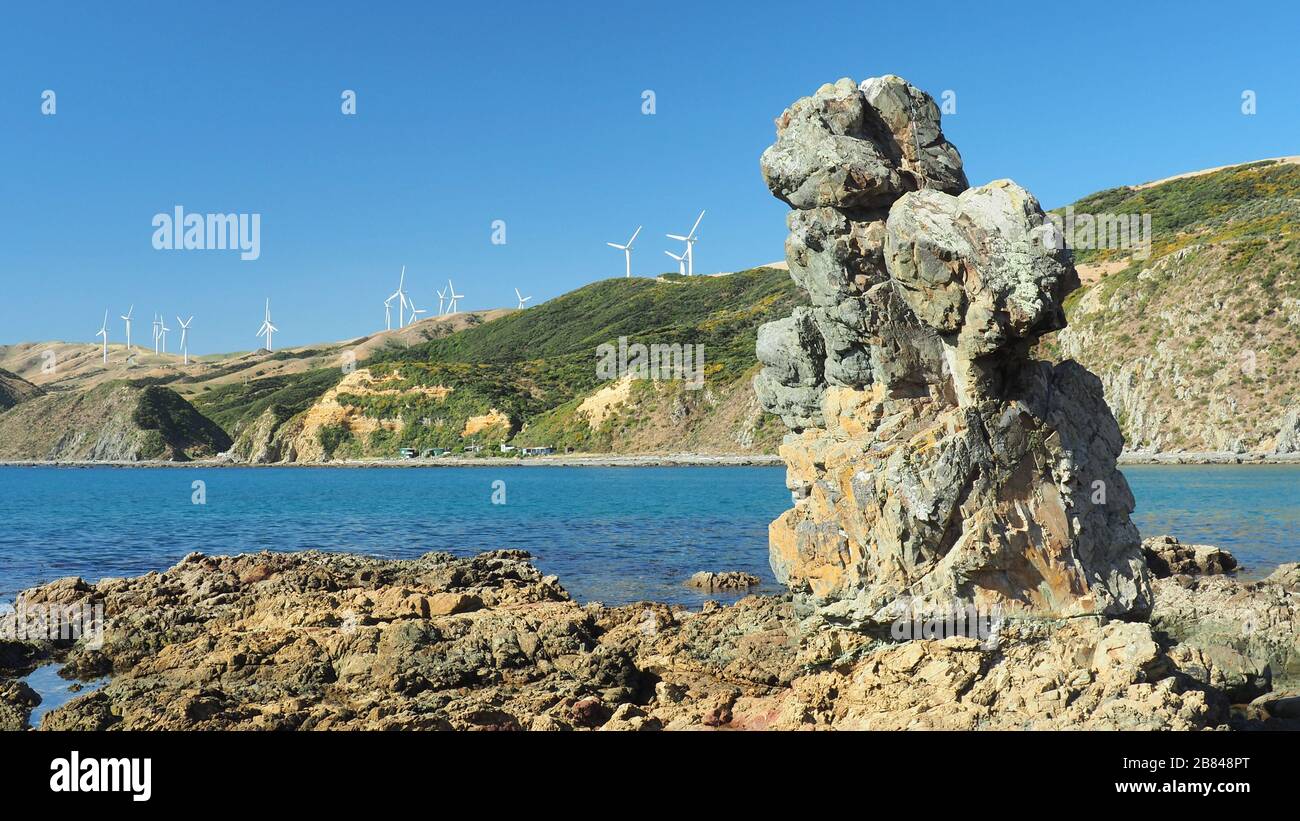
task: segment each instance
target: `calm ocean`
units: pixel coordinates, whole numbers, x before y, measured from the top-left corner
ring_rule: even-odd
[[[214,554],[269,550],[321,549],[408,558],[436,549],[464,555],[495,548],[521,548],[533,553],[543,571],[556,574],[577,600],[615,604],[647,599],[697,605],[704,598],[681,586],[697,570],[743,570],[758,574],[770,590],[776,590],[767,559],[767,524],[790,505],[782,468],[692,467],[584,468],[502,466],[477,468],[310,469],[298,468],[157,469],[0,467],[0,601],[8,601],[21,588],[62,576],[79,575],[89,580],[166,569],[191,550]],[[1300,560],[1300,466],[1135,466],[1124,469],[1138,500],[1137,522],[1144,535],[1171,533],[1186,541],[1212,543],[1233,551],[1254,576],[1283,562]],[[504,481],[506,504],[493,504],[493,482]],[[206,504],[193,504],[194,481],[205,482]]]

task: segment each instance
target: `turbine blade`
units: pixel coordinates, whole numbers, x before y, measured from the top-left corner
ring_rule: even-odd
[[[680,235],[670,234],[665,235],[667,238],[679,241],[687,241],[689,237]]]

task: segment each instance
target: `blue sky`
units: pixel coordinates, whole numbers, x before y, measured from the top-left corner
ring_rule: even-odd
[[[605,246],[646,225],[633,258],[634,274],[672,270],[665,232],[683,232],[704,208],[697,271],[737,270],[781,258],[786,207],[767,194],[756,158],[773,138],[772,119],[791,101],[836,78],[899,74],[935,95],[954,90],[958,113],[945,118],[945,131],[961,151],[972,183],[1013,177],[1051,208],[1096,190],[1216,165],[1300,152],[1299,13],[1293,4],[1065,4],[975,3],[881,4],[824,2],[807,12],[794,3],[227,3],[136,3],[10,3],[0,37],[0,343],[48,339],[91,340],[104,311],[195,315],[191,348],[198,353],[250,349],[268,296],[284,347],[378,331],[401,265],[417,303],[436,308],[435,289],[452,276],[469,309],[513,305],[516,285],[538,302],[623,271],[621,254]],[[151,220],[179,204],[193,211],[261,214],[261,257],[242,262],[236,252],[153,250]],[[342,90],[357,91],[357,115],[340,113]],[[40,114],[44,89],[56,91],[57,114]],[[1257,93],[1257,114],[1240,114],[1245,89]],[[506,245],[491,244],[491,223],[506,221]],[[640,113],[645,89],[656,93],[657,114]]]

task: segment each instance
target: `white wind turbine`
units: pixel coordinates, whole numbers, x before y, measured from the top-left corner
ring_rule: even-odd
[[[166,352],[166,335],[171,329],[167,328],[165,324],[165,317],[160,314],[158,323],[159,329],[159,334],[161,342],[161,352],[165,354]]]
[[[188,353],[187,340],[188,328],[193,318],[193,314],[186,320],[182,320],[178,315],[176,318],[181,330],[181,338],[180,345],[182,349],[183,359],[183,364],[188,366]]]
[[[698,240],[696,232],[705,212],[702,211],[689,233],[685,236],[670,234],[665,235],[671,239],[682,241],[686,243],[685,259],[686,263],[686,275],[693,275],[693,246]]]
[[[106,309],[101,327],[101,328],[96,335],[103,338],[103,346],[102,350],[103,362],[106,366],[108,363],[108,340],[106,327],[107,323],[108,312]]]
[[[458,300],[465,296],[456,293],[451,280],[449,278],[447,289],[449,302],[447,310],[447,315],[452,315],[458,312]]]
[[[401,270],[401,276],[398,289],[392,294],[388,298],[385,303],[386,309],[390,306],[391,301],[394,299],[399,299],[399,328],[404,327],[405,323],[405,309],[409,301],[404,292],[404,283],[405,265]]]
[[[152,323],[152,333],[156,356],[159,352],[159,339],[160,335],[158,315],[156,313]]]
[[[665,251],[666,254],[679,263],[679,274],[685,275],[686,271],[686,254],[684,253],[679,256],[669,251]]]
[[[260,337],[265,335],[266,339],[266,343],[265,347],[268,352],[272,352],[272,341],[273,333],[279,330],[271,322],[271,317],[269,309],[269,297],[266,304],[264,320],[256,335]]]
[[[518,301],[518,309],[524,309],[526,302],[532,299],[532,296],[524,297],[521,293],[518,288],[514,288],[516,293]]]
[[[390,297],[384,301],[386,321],[386,330],[391,331],[391,303],[392,297]]]
[[[439,305],[438,316],[443,316],[445,309],[446,293],[445,289],[437,290],[437,294],[439,298]]]
[[[125,323],[126,346],[128,357],[129,358],[132,349],[131,344],[131,325],[133,310],[133,304],[129,309],[127,314],[120,317]]]
[[[633,243],[644,226],[639,226],[626,244],[622,245],[610,242],[606,242],[609,246],[624,252],[626,269],[625,272],[625,277],[630,278],[630,256],[633,249]]]
[[[419,314],[427,313],[427,309],[418,309],[412,299],[407,301],[411,310],[411,318],[407,325],[412,325],[419,321]]]

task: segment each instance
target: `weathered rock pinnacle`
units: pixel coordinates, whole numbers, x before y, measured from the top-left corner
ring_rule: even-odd
[[[773,194],[792,206],[786,250],[791,276],[812,303],[759,330],[757,352],[764,367],[754,384],[760,400],[792,429],[781,448],[795,505],[770,526],[771,563],[778,578],[827,617],[856,623],[889,621],[902,602],[943,607],[960,602],[1031,616],[1142,615],[1151,608],[1150,581],[1131,516],[1133,498],[1115,463],[1123,442],[1097,378],[1073,361],[1055,365],[1031,360],[1029,351],[1037,337],[1065,326],[1062,300],[1080,284],[1068,253],[1047,239],[1052,229],[1035,197],[1008,180],[968,189],[959,154],[941,132],[939,110],[931,97],[894,75],[855,83],[845,78],[797,101],[777,119],[777,141],[761,156],[762,173]]]

